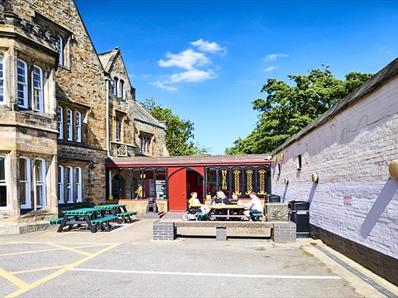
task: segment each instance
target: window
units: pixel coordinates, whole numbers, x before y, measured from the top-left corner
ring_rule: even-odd
[[[20,159],[19,157],[18,174],[19,198],[19,203],[20,201],[21,208],[26,209],[31,208],[31,179],[30,160],[26,158],[22,157]]]
[[[64,51],[64,39],[60,36],[58,36],[57,42],[58,60],[58,65],[63,66],[65,66]]]
[[[82,172],[81,168],[78,167],[74,169],[75,171],[74,177],[75,181],[74,190],[75,191],[74,198],[76,202],[82,202]]]
[[[64,137],[64,121],[63,108],[59,106],[57,108],[57,128],[59,135],[58,134],[58,139],[63,139]]]
[[[141,153],[146,154],[150,153],[150,146],[152,138],[152,136],[150,135],[142,134],[141,137],[141,144],[140,149],[141,147]]]
[[[119,87],[119,98],[120,96],[123,100],[125,98],[124,93],[124,80],[120,80]]]
[[[43,73],[42,69],[37,66],[35,66],[34,65],[32,74],[33,100],[33,106],[35,111],[44,112],[43,88]]]
[[[4,60],[3,56],[0,56],[0,104],[4,102]]]
[[[82,140],[82,114],[80,112],[76,111],[75,116],[75,124],[76,140],[77,142],[81,142]]]
[[[65,203],[64,198],[64,167],[62,166],[58,166],[58,192],[57,190],[58,200],[60,204],[61,204]]]
[[[17,100],[18,106],[24,108],[28,109],[28,96],[27,75],[27,63],[22,60],[18,60],[17,63]]]
[[[41,159],[36,159],[34,162],[34,179],[35,183],[36,201],[37,207],[42,207],[46,206],[46,175],[46,170],[45,161]]]
[[[122,123],[120,119],[118,118],[116,118],[115,128],[116,130],[116,141],[119,142],[121,141],[121,135],[122,127]]]
[[[66,187],[65,198],[67,199],[67,203],[73,203],[73,171],[72,167],[67,167],[66,169],[66,173],[65,177]]]
[[[67,110],[66,129],[66,136],[68,141],[72,141],[73,139],[73,121],[72,110],[68,109]]]
[[[302,168],[302,157],[303,156],[299,155],[297,157],[297,170],[299,170],[299,172]]]
[[[7,205],[7,189],[5,169],[5,158],[4,156],[0,156],[0,207],[6,207]]]
[[[118,78],[116,77],[114,77],[113,86],[113,94],[116,98],[118,95]]]

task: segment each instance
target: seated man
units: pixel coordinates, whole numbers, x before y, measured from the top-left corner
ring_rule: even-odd
[[[254,214],[261,214],[263,211],[263,207],[261,201],[258,197],[255,192],[251,192],[250,195],[251,201],[247,204],[244,205],[249,209],[244,211],[244,215],[250,220]]]

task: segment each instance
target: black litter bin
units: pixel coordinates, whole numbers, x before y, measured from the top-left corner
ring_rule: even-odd
[[[290,207],[289,214],[290,220],[296,223],[296,229],[297,237],[309,237],[310,233],[309,212],[309,203],[304,201],[290,201],[289,204],[289,209]]]
[[[269,195],[268,196],[268,203],[280,203],[281,201],[281,200],[280,196],[271,194]]]

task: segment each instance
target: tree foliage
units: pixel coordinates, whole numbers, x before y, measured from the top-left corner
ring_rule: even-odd
[[[193,142],[194,136],[194,123],[188,120],[182,119],[169,108],[162,107],[156,103],[154,99],[147,99],[142,104],[147,111],[160,122],[164,122],[167,126],[166,137],[166,145],[171,156],[203,155],[207,154],[207,149],[201,148]]]
[[[259,118],[256,127],[247,137],[237,139],[232,147],[226,149],[226,154],[257,153],[270,153],[294,134],[298,132],[317,118],[372,76],[371,74],[365,74],[357,72],[351,72],[346,75],[344,80],[340,80],[334,77],[328,66],[322,66],[321,68],[310,70],[307,75],[289,75],[292,84],[272,78],[268,79],[260,91],[266,94],[265,99],[257,99],[252,102],[253,109],[259,112]]]

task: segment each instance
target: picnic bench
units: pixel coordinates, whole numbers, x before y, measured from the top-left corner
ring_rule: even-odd
[[[231,220],[229,219],[241,220],[245,219],[245,215],[243,213],[245,209],[245,206],[237,205],[210,205],[209,208],[210,208],[209,217],[212,219],[221,220],[219,219]]]
[[[106,204],[104,205],[99,205],[94,208],[98,209],[101,212],[102,216],[108,215],[112,215],[116,218],[113,219],[116,220],[119,224],[123,222],[125,223],[129,223],[133,222],[133,220],[132,216],[136,215],[138,213],[134,211],[128,211],[125,204]]]
[[[287,221],[271,222],[232,221],[176,221],[158,220],[153,223],[153,240],[175,240],[177,236],[181,236],[181,233],[177,230],[180,228],[190,228],[198,230],[198,228],[215,228],[216,240],[227,240],[227,237],[231,235],[233,231],[239,229],[244,232],[246,236],[256,234],[256,237],[260,236],[265,237],[271,237],[276,242],[281,242],[296,241],[296,227],[295,223]]]

